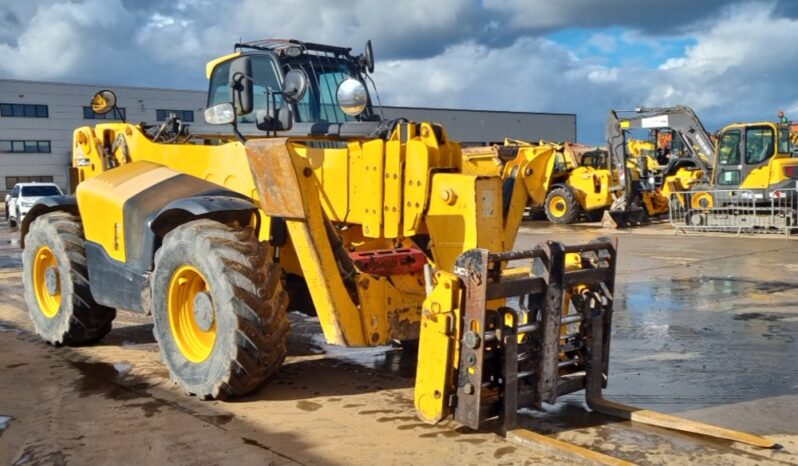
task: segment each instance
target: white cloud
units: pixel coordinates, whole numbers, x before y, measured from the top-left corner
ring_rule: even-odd
[[[98,58],[91,52],[97,50],[97,45],[89,43],[97,37],[108,37],[119,30],[126,13],[118,1],[90,0],[84,3],[63,3],[39,6],[26,28],[18,37],[15,45],[0,43],[0,69],[11,76],[44,79],[54,79],[69,73],[78,68],[91,69],[91,60]]]
[[[578,113],[581,139],[597,144],[603,137],[603,120],[609,108],[630,108],[641,105],[691,104],[712,127],[733,120],[770,118],[779,107],[798,117],[798,89],[791,83],[798,70],[798,24],[786,1],[732,2],[725,0],[650,2],[635,0],[574,0],[555,2],[548,0],[404,0],[149,0],[62,0],[58,1],[4,0],[0,10],[0,77],[78,81],[99,83],[204,88],[204,62],[229,51],[239,38],[290,37],[353,47],[358,53],[367,39],[373,39],[378,63],[375,78],[385,104]],[[546,32],[569,28],[590,28],[591,36],[576,52],[544,38]],[[693,39],[681,55],[673,57],[658,49],[662,39]],[[652,53],[643,60],[623,55],[625,48],[640,50],[641,42]],[[609,67],[605,54],[621,55],[623,62]],[[658,67],[650,65],[652,59],[661,61]]]

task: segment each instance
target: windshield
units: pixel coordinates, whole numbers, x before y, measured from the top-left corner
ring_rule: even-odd
[[[22,197],[32,197],[49,196],[60,195],[61,193],[59,189],[55,186],[23,186],[21,192]]]
[[[355,118],[346,114],[338,107],[336,94],[338,86],[342,81],[351,76],[355,75],[350,68],[349,64],[345,59],[324,55],[304,55],[290,60],[284,65],[284,72],[297,68],[302,69],[307,75],[309,79],[309,88],[302,100],[297,103],[297,114],[295,118],[297,122],[316,122],[339,123],[350,121],[355,121]]]
[[[295,105],[294,122],[340,123],[354,121],[357,118],[344,114],[338,105],[336,96],[338,85],[348,77],[357,75],[351,68],[349,63],[345,58],[328,55],[317,55],[306,53],[298,57],[281,59],[284,73],[296,68],[303,70],[308,77],[308,88],[303,98]],[[251,114],[238,117],[238,123],[254,123],[258,110],[266,110],[270,102],[267,89],[279,91],[282,87],[276,59],[272,54],[251,54],[254,89],[254,109]],[[215,67],[211,77],[208,103],[208,107],[221,103],[232,101],[231,90],[229,86],[229,71],[231,60],[220,64]],[[278,107],[283,107],[283,99],[278,95],[275,100]],[[369,106],[361,116],[368,117],[371,113]]]

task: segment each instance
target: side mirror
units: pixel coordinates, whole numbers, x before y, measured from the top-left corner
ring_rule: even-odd
[[[5,197],[5,202],[8,203],[10,199],[10,194],[6,194]]]
[[[365,65],[367,71],[371,74],[374,72],[374,56],[372,44],[371,40],[367,40],[364,53]]]
[[[252,77],[252,65],[251,58],[247,56],[243,56],[233,61],[230,66],[229,75],[229,84],[231,88],[234,108],[237,115],[245,115],[253,112],[254,98],[254,94]]]
[[[93,97],[90,104],[91,107],[94,112],[100,114],[105,114],[111,111],[116,106],[117,98],[114,92],[109,90],[103,90],[96,93]]]
[[[302,100],[308,88],[308,77],[304,70],[297,68],[291,70],[285,75],[282,93],[285,102],[289,104],[294,104]]]
[[[352,116],[357,116],[365,111],[368,101],[368,93],[362,82],[357,79],[350,77],[341,82],[338,87],[336,94],[337,101],[340,108],[345,114]]]
[[[208,108],[204,112],[204,117],[207,123],[213,125],[217,125],[230,124],[235,122],[236,116],[233,105],[232,103],[227,102],[225,103],[220,103]]]

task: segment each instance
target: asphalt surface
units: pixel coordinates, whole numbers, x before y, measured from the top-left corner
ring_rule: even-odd
[[[412,404],[415,357],[394,348],[348,349],[324,345],[318,321],[293,312],[288,360],[277,379],[252,396],[233,402],[203,402],[185,395],[172,385],[158,355],[149,319],[121,311],[111,332],[98,346],[56,349],[40,342],[32,331],[23,299],[17,234],[0,225],[0,464],[291,464],[564,464],[562,459],[545,456],[506,441],[494,433],[495,425],[476,433],[448,421],[433,427],[416,420]],[[641,464],[798,464],[798,257],[796,239],[723,235],[674,235],[665,226],[656,225],[632,232],[614,233],[594,226],[564,227],[531,221],[523,227],[516,247],[525,248],[546,240],[581,242],[606,234],[619,238],[619,259],[609,388],[604,393],[615,400],[774,438],[783,448],[767,451],[633,424],[587,412],[580,394],[567,396],[544,412],[524,412],[520,419],[524,427]]]

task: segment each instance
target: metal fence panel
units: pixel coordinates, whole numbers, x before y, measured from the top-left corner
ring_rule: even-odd
[[[672,226],[678,230],[687,231],[720,231],[740,233],[789,234],[798,229],[798,216],[796,199],[798,195],[798,190],[794,188],[770,190],[731,189],[725,190],[697,190],[673,192],[669,200],[669,219]]]

